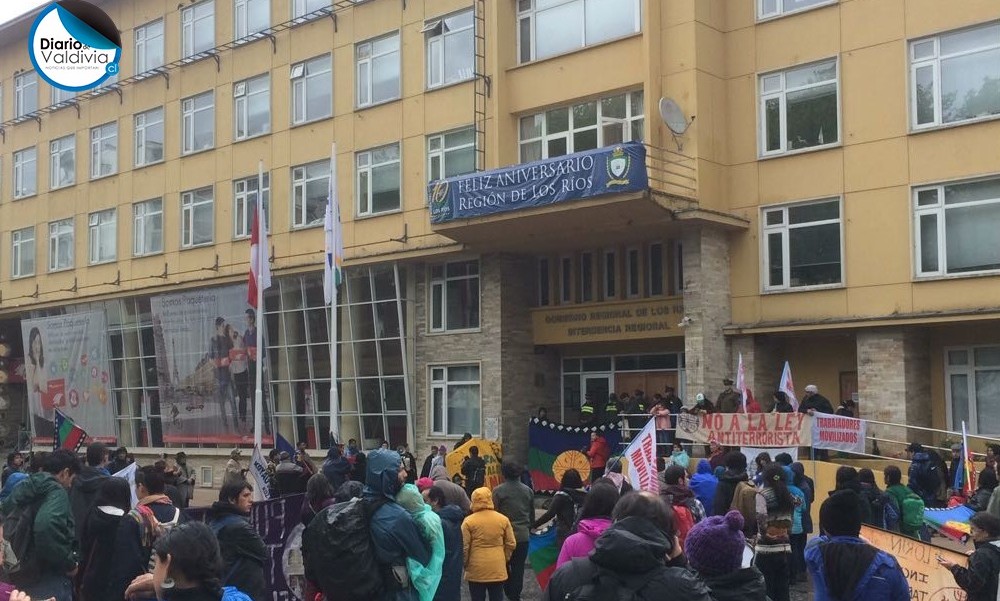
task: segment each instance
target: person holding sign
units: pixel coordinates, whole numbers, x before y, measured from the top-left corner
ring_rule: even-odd
[[[965,568],[940,556],[936,556],[938,563],[949,570],[957,583],[967,594],[967,601],[995,601],[998,597],[998,578],[1000,578],[1000,519],[986,512],[978,512],[970,519],[971,535],[976,549],[969,559],[969,567]]]

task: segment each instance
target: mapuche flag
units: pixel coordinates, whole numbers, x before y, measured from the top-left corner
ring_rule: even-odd
[[[72,420],[57,409],[55,412],[55,426],[54,449],[67,449],[76,453],[83,444],[87,436],[86,432],[81,428],[75,424]]]

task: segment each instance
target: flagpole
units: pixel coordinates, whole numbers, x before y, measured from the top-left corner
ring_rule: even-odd
[[[332,271],[330,285],[332,289],[330,307],[330,351],[331,363],[330,386],[330,429],[331,445],[335,442],[340,444],[339,407],[339,395],[337,385],[337,373],[339,364],[338,355],[338,338],[339,326],[337,318],[338,289],[336,255],[339,242],[334,240],[333,248],[326,251],[334,253]],[[331,144],[330,175],[329,203],[338,203],[337,192],[336,143]],[[331,207],[331,218],[339,221],[339,210],[337,205]],[[334,222],[333,227],[335,236],[339,235],[338,226]],[[324,260],[329,261],[329,256]]]
[[[264,351],[263,330],[265,322],[262,318],[263,308],[263,296],[262,275],[265,263],[268,259],[268,251],[266,247],[266,237],[259,234],[257,248],[257,269],[254,275],[256,279],[256,292],[257,296],[255,322],[256,337],[255,386],[254,413],[254,445],[258,448],[262,448],[262,428],[263,396],[262,379]],[[259,160],[256,217],[259,233],[265,231],[265,226],[263,204],[263,161]]]

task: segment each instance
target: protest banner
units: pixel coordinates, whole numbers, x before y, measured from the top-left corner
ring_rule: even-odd
[[[656,462],[656,438],[655,419],[649,419],[644,427],[633,439],[622,455],[626,463],[623,469],[633,489],[647,491],[655,493],[659,493],[659,481],[657,477]]]
[[[857,453],[865,453],[866,420],[858,419],[833,415],[828,415],[817,413],[814,417],[812,429],[813,448],[824,449]]]
[[[479,455],[486,464],[485,481],[484,485],[492,490],[503,481],[501,470],[502,448],[499,443],[474,437],[458,448],[447,454],[445,460],[445,465],[451,478],[461,473],[462,462],[470,455],[469,450],[473,445],[479,449]]]
[[[695,413],[681,413],[677,420],[677,438],[705,444],[715,441],[723,446],[772,448],[777,447],[810,446],[812,442],[812,417],[802,413],[721,414]]]
[[[270,500],[270,478],[267,472],[267,463],[259,446],[255,446],[251,458],[250,468],[248,474],[252,480],[254,485],[254,501]]]
[[[936,557],[940,556],[961,566],[966,566],[968,559],[965,554],[900,535],[868,526],[862,526],[861,537],[874,546],[894,556],[902,569],[911,589],[911,601],[963,601],[967,598],[965,592],[957,586],[951,573],[937,562]]]

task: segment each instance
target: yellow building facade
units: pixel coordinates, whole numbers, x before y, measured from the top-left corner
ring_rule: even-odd
[[[965,419],[983,434],[999,406],[1000,293],[995,290],[1000,251],[990,231],[1000,199],[1000,86],[1000,6],[984,0],[801,0],[205,0],[185,3],[96,1],[122,32],[121,72],[101,90],[65,96],[34,75],[25,47],[35,12],[1,26],[0,54],[0,329],[12,348],[8,364],[32,364],[26,322],[92,312],[107,331],[107,439],[148,452],[180,447],[224,448],[249,442],[238,367],[211,365],[219,323],[167,311],[172,301],[213,296],[238,338],[251,332],[242,321],[249,254],[249,226],[263,164],[274,284],[265,294],[266,431],[317,449],[329,446],[330,320],[323,298],[324,216],[334,161],[334,189],[342,220],[346,267],[336,315],[341,438],[371,449],[384,439],[419,451],[470,433],[503,440],[515,457],[527,458],[525,421],[540,407],[570,423],[588,394],[599,407],[611,392],[644,390],[649,397],[672,385],[689,404],[698,391],[714,397],[742,354],[756,395],[767,402],[787,359],[799,386],[812,382],[835,403],[856,394],[863,416],[948,428]],[[433,180],[457,183],[477,168],[498,175],[593,151],[611,169],[612,149],[640,142],[648,185],[621,193],[595,191],[432,222]],[[44,410],[32,418],[31,378],[6,385],[8,446],[22,421],[36,439],[46,434]],[[173,378],[177,366],[190,364],[189,376]]]

